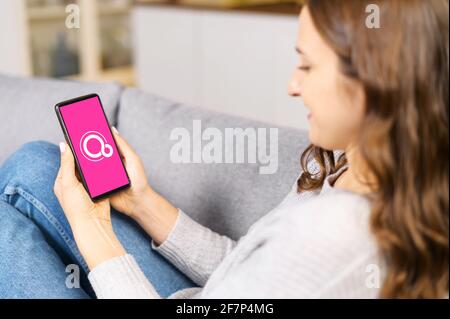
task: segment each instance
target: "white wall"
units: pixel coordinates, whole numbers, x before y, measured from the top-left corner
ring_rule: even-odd
[[[24,0],[0,0],[0,73],[4,73],[18,75],[29,75],[30,71],[30,67],[27,47],[28,39],[25,18],[25,4]]]
[[[307,128],[306,111],[299,98],[292,98],[287,95],[287,86],[289,78],[295,68],[297,56],[294,50],[297,32],[297,15],[264,14],[193,10],[152,6],[140,6],[133,11],[133,31],[135,54],[135,62],[138,85],[145,90],[174,100],[284,126]]]

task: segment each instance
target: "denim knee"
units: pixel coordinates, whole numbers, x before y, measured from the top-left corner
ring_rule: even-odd
[[[53,186],[60,164],[60,152],[58,146],[49,142],[43,141],[33,141],[24,144],[8,158],[6,160],[0,170],[0,190],[3,191],[6,186],[16,186],[25,185],[30,190],[34,190],[40,193],[45,192],[53,191]]]
[[[55,180],[60,164],[60,152],[58,146],[44,141],[36,141],[25,144],[10,156],[0,170],[0,202],[4,201],[32,220],[46,236],[52,247],[57,247],[59,253],[65,260],[79,264],[87,271],[87,266],[76,247],[69,224],[53,190]]]

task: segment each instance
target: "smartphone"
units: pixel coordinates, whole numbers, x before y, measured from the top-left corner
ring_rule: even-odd
[[[93,201],[106,197],[111,194],[130,187],[130,181],[111,130],[99,96],[96,94],[90,94],[61,102],[55,105],[55,110],[66,140],[74,155],[77,170],[84,186]]]

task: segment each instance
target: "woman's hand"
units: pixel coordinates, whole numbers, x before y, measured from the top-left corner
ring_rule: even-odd
[[[100,263],[114,257],[126,254],[124,249],[115,235],[113,231],[110,215],[110,205],[108,199],[104,199],[94,203],[89,196],[82,184],[77,178],[76,173],[74,159],[71,149],[64,143],[60,143],[61,157],[61,165],[54,186],[54,191],[62,207],[71,227],[76,242],[79,249],[90,269],[92,269]]]
[[[115,209],[133,218],[139,213],[143,197],[147,196],[153,192],[147,181],[143,164],[140,158],[133,149],[122,136],[120,136],[116,128],[112,126],[112,131],[127,172],[131,182],[131,186],[128,188],[110,196],[110,203]]]
[[[129,216],[138,222],[143,229],[150,235],[156,244],[162,243],[167,237],[174,225],[178,215],[178,209],[176,208],[164,198],[156,192],[149,186],[142,161],[133,149],[127,142],[118,132],[116,128],[112,127],[113,134],[116,141],[129,177],[131,182],[131,187],[110,196],[110,204],[117,210]]]

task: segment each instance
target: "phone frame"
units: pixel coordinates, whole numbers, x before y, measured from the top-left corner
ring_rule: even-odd
[[[83,185],[90,197],[94,202],[109,196],[110,195],[118,192],[131,186],[131,182],[128,173],[126,169],[116,141],[113,134],[107,117],[105,112],[100,98],[98,94],[93,93],[91,94],[85,95],[57,103],[54,108],[59,122],[64,134],[65,139],[72,151],[75,161],[76,167],[82,180]],[[97,98],[100,104],[100,107],[102,111],[108,127],[116,147],[119,152],[119,157],[123,168],[127,176],[128,184],[124,185],[112,190],[94,197],[92,197],[88,187],[84,176],[78,159],[73,147],[72,142],[68,134],[65,122],[59,109],[67,105],[73,104],[85,100],[93,98]]]

